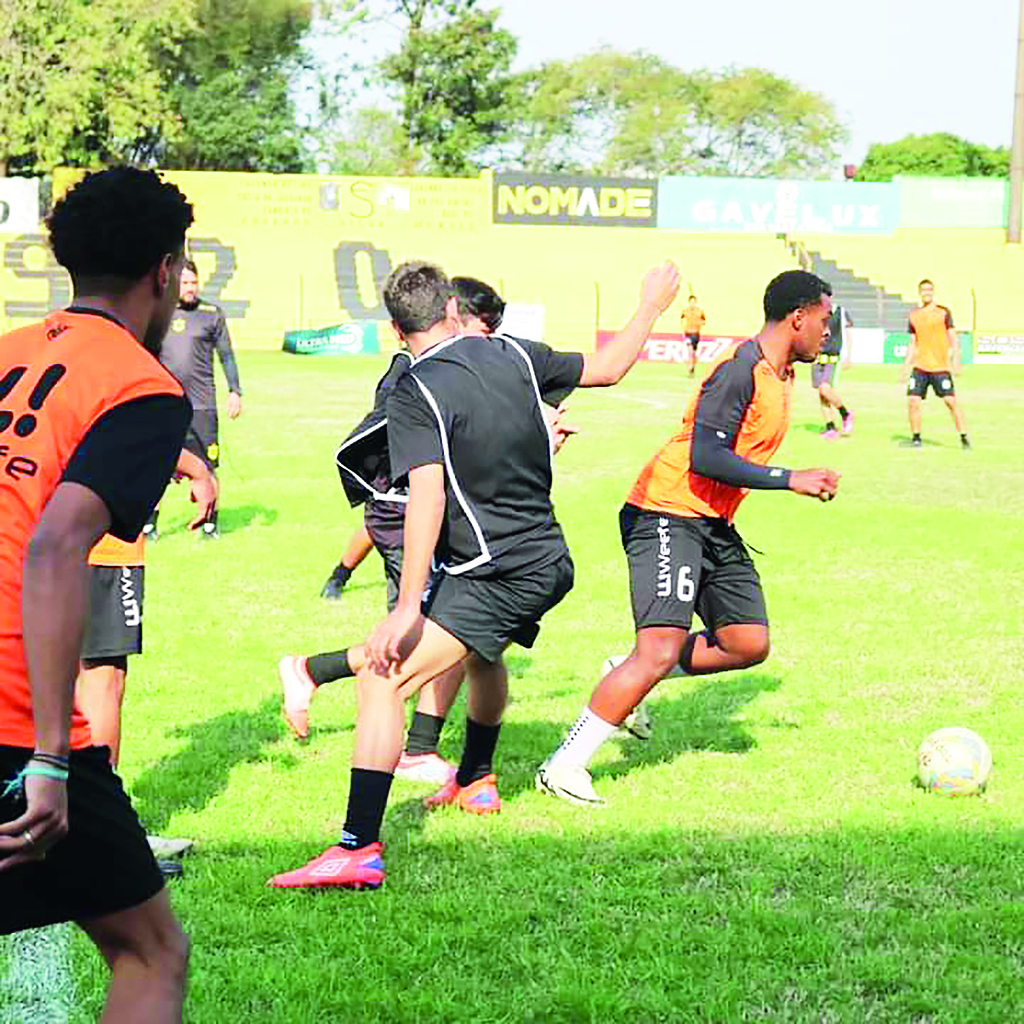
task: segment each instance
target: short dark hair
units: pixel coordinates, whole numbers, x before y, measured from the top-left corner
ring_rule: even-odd
[[[494,288],[484,282],[472,277],[458,276],[452,278],[451,282],[458,300],[460,317],[474,316],[480,319],[491,333],[495,332],[501,325],[506,304]]]
[[[183,262],[183,270],[187,270],[198,277],[198,269],[196,264],[192,258],[186,258]]]
[[[918,286],[918,290],[925,285],[931,285],[934,289],[934,282],[926,278],[919,281]]]
[[[777,275],[768,285],[764,294],[763,306],[766,322],[779,322],[795,310],[811,307],[819,304],[825,295],[831,296],[832,290],[830,284],[814,274],[803,270],[790,270]]]
[[[690,299],[695,300],[698,298],[695,295],[691,294],[688,297],[688,302]]]
[[[436,265],[423,261],[410,261],[400,265],[390,274],[384,288],[384,302],[389,314],[400,332],[404,335],[424,332],[445,318],[447,302],[454,294],[452,285],[444,271]]]
[[[171,183],[162,181],[156,172],[122,166],[87,175],[56,203],[47,221],[51,248],[58,263],[66,268],[76,286],[85,281],[103,281],[108,288],[125,290],[152,270],[165,256],[183,251],[186,232],[193,222],[193,208],[183,193]]]

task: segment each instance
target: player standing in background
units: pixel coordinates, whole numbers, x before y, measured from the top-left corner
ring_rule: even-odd
[[[0,338],[0,393],[3,397],[5,471],[0,477],[0,776],[9,782],[0,793],[0,932],[7,933],[72,920],[88,934],[112,971],[103,1022],[180,1023],[189,944],[171,909],[164,882],[137,817],[109,761],[108,750],[94,746],[87,721],[71,701],[89,606],[88,554],[106,532],[125,542],[136,538],[174,470],[192,412],[181,386],[155,359],[177,302],[185,236],[193,210],[180,191],[154,174],[122,167],[87,176],[56,203],[48,223],[54,257],[70,274],[75,296],[71,307]]]
[[[770,281],[763,299],[765,322],[759,334],[728,351],[705,379],[683,416],[682,428],[643,469],[620,514],[620,530],[628,564],[636,638],[634,651],[600,680],[587,707],[562,744],[537,772],[536,788],[576,804],[595,806],[605,802],[594,790],[587,766],[595,753],[661,679],[677,674],[700,675],[745,668],[762,662],[769,653],[768,619],[759,575],[732,521],[749,489],[783,489],[829,501],[836,493],[839,475],[825,468],[799,471],[768,466],[788,429],[794,362],[814,362],[826,333],[831,310],[829,285],[813,274],[793,269]],[[690,632],[694,611],[703,620],[704,631]]]
[[[697,296],[691,294],[688,298],[688,302],[681,315],[684,333],[690,346],[689,375],[694,376],[702,328],[706,321],[705,313],[698,304]]]
[[[840,437],[832,410],[836,410],[840,417],[842,436],[849,436],[853,433],[854,416],[846,407],[837,389],[841,367],[849,366],[849,346],[846,359],[842,357],[845,327],[852,327],[853,321],[843,306],[834,304],[830,318],[828,334],[811,369],[812,386],[818,391],[821,410],[825,425],[821,435],[826,439],[834,440]]]
[[[934,303],[934,282],[924,278],[919,284],[920,306],[911,313],[908,328],[911,336],[900,380],[909,380],[907,388],[909,419],[912,437],[905,445],[916,448],[922,447],[921,431],[922,413],[921,406],[929,388],[942,398],[952,416],[963,449],[970,449],[965,419],[957,404],[953,376],[959,374],[961,366],[959,344],[951,312],[947,307]]]
[[[219,306],[199,298],[197,269],[194,261],[186,260],[181,277],[180,301],[163,346],[161,362],[182,384],[193,407],[193,417],[186,441],[186,448],[204,461],[216,479],[220,451],[214,368],[214,351],[220,360],[229,388],[226,408],[229,418],[236,419],[242,412],[241,389],[237,367],[225,318]],[[218,510],[215,506],[200,528],[203,539],[217,539]],[[158,511],[153,513],[144,531],[151,540],[157,539]]]
[[[346,819],[340,841],[305,866],[270,879],[274,887],[378,887],[385,878],[380,831],[402,742],[405,699],[445,670],[465,659],[469,684],[465,746],[456,777],[429,800],[429,806],[477,804],[495,812],[500,806],[492,764],[509,688],[502,653],[513,641],[529,648],[538,636],[541,618],[572,589],[573,565],[551,503],[553,437],[542,407],[545,399],[563,398],[576,387],[610,386],[621,380],[635,362],[653,326],[678,293],[678,270],[670,262],[647,273],[635,315],[607,346],[592,354],[558,352],[545,345],[498,336],[486,340],[459,336],[458,303],[445,273],[428,263],[407,263],[394,270],[385,288],[385,304],[415,359],[387,400],[389,454],[393,479],[409,478],[409,493],[404,532],[404,557],[398,604],[367,641],[367,662],[357,678],[359,705]]]

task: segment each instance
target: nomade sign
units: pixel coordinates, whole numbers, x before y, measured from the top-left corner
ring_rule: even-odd
[[[610,226],[654,227],[657,223],[657,204],[658,184],[656,180],[590,177],[566,175],[495,174],[494,181],[494,223],[533,224],[568,224]]]

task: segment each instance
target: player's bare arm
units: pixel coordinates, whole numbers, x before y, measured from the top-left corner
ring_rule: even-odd
[[[67,758],[74,683],[77,674],[88,601],[88,553],[111,525],[111,516],[103,500],[82,484],[67,482],[58,485],[35,529],[24,561],[22,602],[24,644],[31,688],[36,753]],[[35,774],[25,777],[26,813],[0,827],[0,871],[45,855],[46,850],[66,835],[68,829],[66,780]],[[28,830],[34,839],[27,850],[22,837]]]
[[[660,266],[648,271],[642,282],[639,303],[634,315],[622,330],[600,351],[584,354],[584,365],[579,387],[611,386],[618,383],[635,363],[645,342],[660,316],[671,306],[681,285],[678,267],[669,260]]]
[[[377,626],[366,645],[366,659],[377,674],[385,674],[391,664],[401,661],[404,653],[403,640],[422,625],[421,604],[423,595],[430,577],[432,559],[439,537],[445,509],[444,467],[439,464],[427,464],[409,470],[409,499],[405,514],[403,563],[398,601],[395,609]]]
[[[181,450],[175,469],[176,474],[188,478],[190,482],[192,500],[197,506],[196,516],[189,522],[189,529],[197,529],[214,511],[218,495],[216,479],[201,458],[186,449]]]
[[[947,335],[949,343],[952,372],[955,376],[959,376],[961,369],[961,359],[959,341],[955,328],[947,328]]]

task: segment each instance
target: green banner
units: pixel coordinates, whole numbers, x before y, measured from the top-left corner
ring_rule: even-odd
[[[902,364],[905,360],[911,335],[906,332],[886,332],[884,347],[884,364]],[[974,352],[973,337],[970,332],[957,332],[960,340],[960,355],[962,364],[966,365],[974,363]]]
[[[376,353],[380,351],[378,335],[378,320],[365,320],[336,325],[316,330],[295,330],[284,332],[283,350],[294,354],[315,355],[339,355]]]

